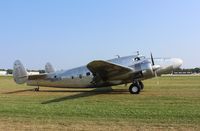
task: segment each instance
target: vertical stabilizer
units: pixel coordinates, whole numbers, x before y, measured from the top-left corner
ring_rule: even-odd
[[[14,62],[13,73],[14,81],[18,84],[23,84],[27,81],[28,77],[28,76],[27,72],[22,64],[19,60],[17,60]]]
[[[51,73],[55,72],[55,71],[52,65],[50,64],[52,63],[47,63],[45,66],[45,72],[47,73]]]

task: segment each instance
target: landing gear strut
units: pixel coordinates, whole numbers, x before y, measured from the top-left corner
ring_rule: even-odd
[[[132,94],[139,94],[142,89],[143,91],[144,86],[142,82],[140,81],[134,81],[133,84],[131,84],[129,88],[129,92]]]
[[[142,81],[138,81],[142,91],[144,88],[144,83],[143,85]]]

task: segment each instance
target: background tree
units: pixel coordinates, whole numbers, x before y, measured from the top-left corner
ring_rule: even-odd
[[[8,69],[7,72],[7,74],[13,74],[13,70],[12,69]]]

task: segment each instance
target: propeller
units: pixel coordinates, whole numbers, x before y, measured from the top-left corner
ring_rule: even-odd
[[[153,72],[155,73],[155,76],[157,80],[157,85],[159,85],[158,74],[157,76],[157,71],[160,67],[160,65],[155,65],[154,58],[153,59],[153,54],[151,52],[151,59]]]

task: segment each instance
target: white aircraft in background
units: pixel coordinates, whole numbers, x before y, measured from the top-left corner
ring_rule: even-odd
[[[14,80],[17,84],[22,84],[26,83],[30,86],[38,86],[34,91],[39,91],[39,86],[50,87],[75,88],[96,88],[112,86],[124,84],[132,83],[129,88],[130,94],[139,94],[141,90],[143,90],[144,86],[142,82],[144,80],[159,76],[164,73],[171,73],[175,69],[179,68],[183,62],[180,58],[153,58],[152,53],[150,58],[145,58],[144,56],[136,55],[121,57],[105,61],[103,60],[95,60],[89,63],[85,66],[80,67],[68,70],[60,71],[55,71],[50,63],[46,63],[45,69],[46,73],[37,75],[27,75],[27,72],[21,62],[17,59],[14,63],[14,68],[13,72]]]

